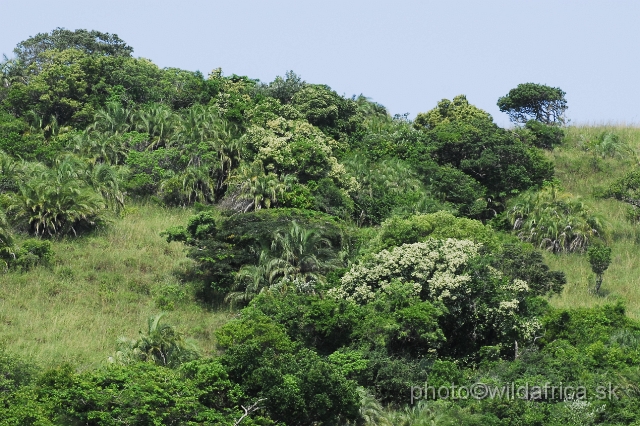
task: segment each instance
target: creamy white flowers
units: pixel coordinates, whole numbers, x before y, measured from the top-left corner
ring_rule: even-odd
[[[335,297],[342,298],[360,303],[366,303],[375,297],[375,292],[380,288],[384,289],[391,281],[396,280],[405,283],[415,283],[416,294],[425,291],[431,300],[441,300],[453,297],[453,293],[457,293],[471,278],[462,272],[463,268],[471,258],[477,256],[480,245],[468,240],[447,239],[445,240],[428,240],[424,242],[403,245],[389,250],[384,250],[374,255],[370,261],[356,265],[342,278],[340,287],[329,291]]]
[[[527,317],[520,309],[530,290],[529,285],[521,279],[512,279],[479,258],[482,245],[468,240],[448,239],[429,239],[424,242],[403,245],[378,252],[355,265],[342,277],[340,285],[328,291],[329,296],[359,304],[366,304],[402,288],[402,294],[441,304],[454,316],[466,312],[460,319],[461,323],[470,321],[478,332],[491,329],[496,339],[508,341],[513,337],[525,341],[531,341],[541,326],[537,318]]]

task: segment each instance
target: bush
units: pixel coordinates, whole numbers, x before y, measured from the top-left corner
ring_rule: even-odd
[[[198,263],[199,278],[204,281],[204,287],[200,296],[209,301],[221,298],[231,291],[235,283],[235,275],[243,265],[257,265],[261,251],[270,248],[275,233],[287,231],[293,221],[305,229],[315,229],[330,242],[334,251],[349,250],[354,242],[346,225],[337,218],[318,212],[293,209],[263,209],[254,212],[234,215],[229,217],[219,217],[210,211],[204,211],[192,217],[186,227],[174,227],[163,233],[169,241],[181,241],[191,247],[187,255]]]
[[[538,148],[550,150],[562,143],[565,136],[565,131],[560,127],[545,124],[536,120],[529,120],[525,125],[525,129],[529,130],[533,137],[530,143]]]
[[[424,241],[429,237],[439,239],[455,238],[460,239],[468,239],[480,243],[493,250],[499,248],[499,239],[497,234],[488,226],[483,225],[480,221],[464,218],[458,218],[450,213],[442,211],[441,212],[411,216],[405,219],[397,217],[386,220],[382,225],[379,233],[371,244],[371,248],[375,250],[387,249],[404,244],[410,244]]]
[[[22,271],[26,271],[38,265],[48,265],[53,257],[53,253],[50,241],[35,239],[26,240],[15,250],[14,255],[11,259],[4,259],[7,261],[10,268],[14,268]]]
[[[225,351],[220,361],[227,367],[230,379],[242,384],[242,389],[246,394],[265,399],[264,403],[272,419],[295,425],[309,424],[315,421],[331,423],[339,419],[352,420],[357,416],[358,399],[355,383],[345,378],[336,366],[322,359],[313,351],[301,348],[289,339],[283,327],[264,315],[249,308],[244,310],[242,318],[228,323],[216,333],[219,346]]]
[[[524,280],[507,277],[490,265],[491,259],[480,255],[480,245],[468,240],[449,239],[445,240],[428,239],[423,243],[406,244],[365,257],[361,262],[354,265],[341,279],[341,286],[327,291],[328,296],[362,305],[374,303],[380,299],[392,297],[397,293],[404,298],[415,298],[444,306],[444,313],[438,321],[446,339],[438,353],[442,355],[462,357],[477,355],[477,350],[483,346],[502,345],[502,356],[506,354],[513,340],[530,341],[539,327],[537,302],[530,297],[535,295]]]
[[[552,184],[540,190],[527,192],[512,201],[511,206],[506,213],[509,225],[521,240],[529,242],[540,248],[546,249],[554,253],[567,252],[583,252],[590,243],[606,237],[604,220],[597,215],[591,212],[590,208],[581,200],[561,191]]]
[[[144,196],[155,195],[158,191],[161,182],[172,177],[186,168],[188,159],[183,158],[178,149],[172,148],[168,149],[162,148],[152,151],[131,151],[127,159],[126,163],[129,168],[129,176],[122,186],[133,195]]]
[[[353,201],[349,196],[345,190],[337,187],[333,180],[328,177],[317,182],[310,182],[309,186],[314,197],[314,209],[340,218],[346,220],[350,218],[354,212],[355,207]]]

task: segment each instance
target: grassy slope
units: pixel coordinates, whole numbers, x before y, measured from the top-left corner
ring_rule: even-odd
[[[118,219],[106,230],[97,235],[63,241],[54,242],[55,260],[51,268],[38,268],[27,273],[11,273],[0,275],[0,344],[16,353],[43,365],[51,365],[66,361],[85,369],[96,366],[114,352],[118,336],[136,337],[140,330],[145,330],[148,317],[168,309],[166,321],[197,340],[200,348],[207,352],[213,350],[212,331],[225,321],[228,315],[222,312],[212,313],[196,304],[191,286],[181,284],[173,272],[189,267],[182,244],[165,242],[159,233],[171,226],[185,223],[192,211],[141,205],[132,208],[123,219]]]
[[[0,275],[0,345],[43,365],[70,362],[82,368],[93,367],[103,362],[114,350],[118,336],[135,337],[139,330],[145,330],[147,317],[167,308],[167,304],[160,303],[162,298],[175,308],[168,313],[167,321],[194,338],[205,352],[213,351],[213,331],[229,318],[230,313],[209,311],[196,304],[190,285],[181,285],[173,272],[187,269],[190,264],[184,255],[183,246],[177,243],[167,244],[158,234],[170,226],[185,223],[192,211],[140,205],[122,219],[118,219],[101,234],[73,240],[54,242],[55,262],[51,268],[41,268],[25,273],[11,273]],[[552,299],[552,305],[559,307],[591,306],[611,301],[619,297],[626,301],[630,317],[640,319],[640,230],[625,219],[625,204],[612,200],[599,200],[592,197],[594,187],[606,185],[638,164],[636,156],[601,161],[599,167],[594,166],[591,154],[580,149],[580,137],[591,137],[605,128],[571,127],[566,145],[548,154],[556,164],[557,175],[566,191],[582,197],[610,222],[613,251],[613,262],[605,277],[601,296],[592,295],[593,277],[585,255],[545,255],[552,268],[566,271],[568,283],[563,293]],[[605,130],[617,132],[640,154],[640,129],[611,127]]]
[[[625,217],[626,205],[618,201],[597,199],[593,196],[594,189],[607,186],[612,182],[634,168],[638,167],[638,155],[640,151],[640,128],[616,126],[606,126],[590,127],[581,126],[568,128],[568,139],[564,146],[549,154],[555,163],[556,174],[565,190],[582,198],[609,223],[610,241],[612,248],[612,263],[605,275],[601,295],[593,294],[594,279],[586,255],[546,255],[546,259],[553,268],[564,270],[567,275],[568,283],[563,293],[552,299],[552,305],[559,307],[587,307],[609,302],[620,298],[626,303],[628,315],[640,320],[640,228],[630,223]],[[595,164],[593,155],[581,148],[581,141],[591,138],[604,131],[617,133],[632,148],[634,152],[621,158],[600,160]]]

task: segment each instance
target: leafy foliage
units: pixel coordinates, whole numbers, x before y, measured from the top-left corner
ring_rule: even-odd
[[[525,124],[524,128],[516,130],[518,136],[526,142],[536,147],[543,149],[551,150],[562,143],[565,136],[565,132],[562,127],[546,124],[536,120],[528,120]]]
[[[418,129],[425,129],[430,130],[435,129],[438,125],[453,122],[473,122],[477,120],[492,122],[492,117],[484,111],[470,104],[464,95],[458,95],[451,101],[447,99],[441,100],[435,108],[426,113],[422,113],[418,114],[414,122],[414,126]]]
[[[506,95],[500,98],[497,104],[501,112],[506,112],[513,122],[525,123],[531,119],[536,120],[548,125],[553,124],[560,124],[564,123],[564,113],[567,108],[567,103],[565,97],[565,92],[558,88],[532,83],[520,84]]]
[[[471,240],[476,243],[480,243],[492,250],[496,250],[499,246],[499,239],[496,233],[488,226],[483,225],[480,221],[464,218],[459,218],[448,212],[440,211],[435,213],[415,215],[406,218],[395,217],[383,222],[375,240],[371,242],[371,247],[375,250],[387,249],[404,244],[411,244],[425,241],[429,238],[440,239],[454,238]]]
[[[285,73],[285,77],[277,76],[274,81],[262,87],[262,89],[266,95],[279,100],[283,104],[290,104],[293,98],[306,84],[302,79],[291,70]]]
[[[631,221],[635,222],[638,220],[640,208],[640,171],[632,170],[612,183],[601,195],[604,197],[613,198],[624,202],[630,204],[630,208],[628,216]]]
[[[105,221],[109,206],[116,211],[125,204],[119,188],[118,180],[111,169],[106,165],[92,167],[74,156],[68,155],[57,159],[52,168],[48,168],[39,163],[26,164],[19,173],[22,179],[17,185],[17,192],[7,194],[6,204],[11,220],[23,229],[40,236],[62,235],[71,233],[76,234],[80,231],[94,227]]]
[[[198,358],[198,352],[195,347],[184,340],[182,335],[176,331],[174,327],[162,321],[164,314],[160,314],[148,319],[148,328],[144,335],[141,331],[139,339],[130,339],[123,337],[118,340],[118,349],[114,356],[109,358],[110,363],[116,363],[125,365],[141,361],[153,363],[157,365],[175,368],[181,364]]]
[[[40,33],[24,41],[20,42],[14,50],[17,60],[21,63],[27,66],[34,62],[38,62],[44,52],[51,50],[60,50],[75,49],[80,50],[88,54],[111,56],[130,56],[134,49],[129,46],[115,34],[103,33],[95,30],[89,31],[82,29],[72,31],[62,28],[57,28],[49,33]]]
[[[281,272],[302,266],[300,262],[304,256],[308,255],[325,260],[325,255],[308,251],[315,249],[332,247],[333,251],[348,250],[353,246],[353,238],[344,224],[335,218],[322,213],[292,209],[262,209],[254,212],[228,217],[217,217],[210,212],[202,212],[191,218],[187,227],[178,227],[166,230],[167,241],[181,241],[190,246],[189,256],[198,263],[201,278],[204,282],[203,297],[210,300],[227,294],[237,283],[234,276],[244,266],[244,273],[238,278],[242,281],[250,278],[246,275],[252,270],[251,276],[260,279],[257,289],[263,285],[261,280],[265,275],[265,265],[275,257],[284,261],[279,266]],[[261,255],[264,250],[270,252],[273,247],[273,256]],[[293,265],[285,259],[293,257]],[[297,224],[295,230],[291,225],[294,220]],[[258,269],[249,267],[258,265]],[[253,288],[244,281],[248,288]],[[258,263],[262,257],[263,264]],[[280,242],[273,245],[276,240]]]
[[[399,286],[412,297],[418,297],[424,301],[443,304],[446,309],[440,323],[448,342],[441,354],[468,355],[481,346],[506,344],[512,337],[530,342],[539,326],[536,318],[527,318],[527,297],[531,295],[529,285],[520,279],[511,279],[492,267],[479,256],[479,245],[467,240],[438,240],[430,239],[422,243],[407,244],[380,252],[353,267],[343,276],[339,287],[329,290],[328,294],[335,298],[361,304],[371,303],[383,295],[390,295],[397,291]],[[466,342],[464,346],[459,345],[462,341]]]
[[[599,287],[611,261],[610,249],[598,241],[612,240],[617,254],[621,245],[616,240],[624,231],[636,238],[631,225],[605,233],[605,223],[582,201],[558,190],[549,158],[562,159],[563,149],[547,153],[575,131],[558,125],[563,123],[566,101],[564,91],[526,83],[499,100],[500,108],[522,127],[506,130],[496,126],[490,114],[469,103],[463,94],[409,120],[409,114],[391,116],[385,107],[364,96],[342,97],[326,85],[308,84],[291,71],[267,84],[215,68],[208,76],[176,68],[160,68],[146,59],[131,57],[132,49],[114,34],[61,28],[35,36],[17,45],[15,56],[0,63],[0,266],[10,283],[21,287],[34,276],[45,297],[68,301],[69,306],[100,303],[101,312],[122,308],[113,302],[113,279],[130,288],[121,293],[128,300],[154,295],[156,307],[173,309],[169,293],[187,304],[185,281],[207,309],[231,301],[230,321],[216,329],[187,330],[218,351],[213,354],[199,353],[160,313],[137,338],[121,338],[108,366],[95,368],[63,366],[48,369],[25,364],[0,350],[0,416],[5,424],[632,424],[640,416],[638,397],[640,325],[626,316],[622,304],[591,309],[550,309],[546,297],[562,292],[567,280],[562,272],[550,269],[538,247],[556,252],[586,251]],[[74,242],[43,237],[68,236],[91,230],[115,217],[136,216],[136,208],[125,208],[131,196],[173,216],[173,205],[194,213],[185,226],[175,226],[163,233],[168,241],[183,242],[189,259],[180,261],[180,247],[168,246],[148,253],[149,265],[122,259],[128,275],[132,270],[144,275],[139,284],[136,277],[100,272],[108,262],[85,260],[86,250],[100,250],[101,235]],[[430,395],[407,407],[409,391],[423,385],[560,383],[595,387],[604,382],[622,382],[626,396],[600,404],[592,400],[502,399],[433,401]],[[633,156],[629,138],[609,129],[577,142],[585,150],[594,154],[591,164],[607,165]],[[598,195],[614,197],[638,209],[638,176],[632,171]],[[116,227],[113,241],[129,241],[134,250],[145,252],[148,244],[131,232],[147,235],[158,227],[139,215],[135,218],[147,233]],[[75,273],[51,247],[71,247],[87,270]],[[164,277],[153,266],[153,253],[176,262],[176,277]],[[10,331],[22,306],[0,315],[0,322]],[[78,299],[76,282],[85,282],[98,296]],[[74,359],[74,347],[64,348],[65,359]]]
[[[601,218],[591,212],[587,205],[565,193],[561,193],[555,185],[550,185],[537,192],[528,192],[515,199],[512,206],[506,214],[510,224],[520,239],[555,253],[565,252],[584,251],[591,242],[605,237],[605,223]]]
[[[357,110],[357,105],[355,101],[351,99],[346,99],[342,97],[325,85],[314,85],[308,84],[304,86],[292,96],[291,105],[303,114],[309,123],[319,128],[329,136],[338,141],[345,141],[354,136],[359,129]]]
[[[611,262],[611,248],[600,244],[595,244],[590,246],[587,253],[592,272],[597,275],[596,286],[596,292],[598,292],[601,286],[604,272],[607,270]]]
[[[593,152],[596,157],[605,158],[616,158],[623,159],[632,154],[632,151],[626,142],[619,137],[616,133],[610,132],[602,132],[593,139],[589,140],[582,140],[583,149]]]
[[[223,350],[222,363],[227,367],[229,377],[242,383],[243,391],[250,395],[256,395],[264,399],[271,418],[293,424],[307,424],[315,420],[330,422],[340,419],[354,419],[357,415],[357,396],[355,384],[341,375],[336,367],[323,360],[312,351],[300,347],[290,340],[281,326],[261,313],[246,310],[242,318],[228,323],[217,334],[218,343]]]

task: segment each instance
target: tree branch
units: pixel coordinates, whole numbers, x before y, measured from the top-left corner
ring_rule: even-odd
[[[261,398],[256,401],[251,405],[249,407],[241,406],[245,413],[234,423],[234,426],[238,426],[242,421],[245,418],[249,415],[258,410],[261,408],[258,404],[263,401],[267,399]]]

